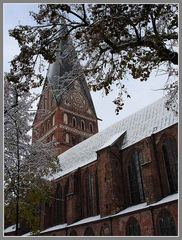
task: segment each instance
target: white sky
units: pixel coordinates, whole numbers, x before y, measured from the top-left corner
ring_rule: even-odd
[[[115,115],[115,106],[112,102],[117,95],[117,89],[115,89],[107,96],[103,96],[102,92],[91,93],[96,110],[97,116],[104,121],[99,121],[99,129],[102,130],[114,123],[127,116],[137,111],[147,105],[162,97],[165,93],[161,90],[157,90],[162,88],[167,79],[167,75],[162,75],[160,76],[153,73],[149,79],[145,82],[141,82],[138,80],[134,80],[130,77],[124,81],[124,83],[132,99],[126,99],[125,103],[124,108],[119,115]],[[18,46],[16,41],[8,35],[8,30],[12,29],[19,24],[24,25],[24,24],[31,25],[35,23],[29,15],[30,10],[36,11],[37,5],[32,3],[27,4],[23,3],[17,4],[12,3],[12,4],[7,3],[3,5],[4,9],[3,20],[4,20],[3,27],[3,55],[4,71],[7,72],[9,71],[9,63],[12,58],[18,53]]]

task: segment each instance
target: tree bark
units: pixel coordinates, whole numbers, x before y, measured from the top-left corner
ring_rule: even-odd
[[[19,187],[20,175],[19,177],[20,171],[20,159],[19,138],[19,131],[18,127],[19,127],[15,119],[16,133],[16,137],[17,143],[16,141],[17,149],[17,153],[16,151],[17,157],[17,187],[16,204],[16,236],[20,235],[19,234]],[[15,98],[15,102],[18,106],[18,95],[16,89],[15,90],[15,94],[16,93]]]

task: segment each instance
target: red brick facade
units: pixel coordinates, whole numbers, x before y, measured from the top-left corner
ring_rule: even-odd
[[[54,140],[58,143],[55,152],[56,156],[60,154],[82,141],[89,137],[98,132],[98,128],[97,119],[95,112],[93,112],[86,95],[82,89],[75,89],[74,82],[67,91],[68,96],[74,93],[74,94],[78,93],[78,104],[74,106],[70,104],[68,100],[66,99],[58,105],[55,98],[50,87],[49,88],[47,80],[44,85],[41,97],[38,106],[37,113],[34,120],[33,126],[32,141],[41,140],[39,141],[48,142]],[[84,98],[85,104],[82,109],[79,105],[79,98]],[[76,82],[79,84],[79,81]]]
[[[97,152],[98,160],[79,169],[56,180],[55,185],[60,182],[63,192],[63,205],[62,212],[63,216],[62,224],[68,224],[63,229],[51,231],[43,232],[42,235],[77,235],[81,236],[89,234],[100,235],[104,235],[123,236],[127,235],[126,229],[127,224],[131,217],[138,222],[140,230],[140,235],[160,235],[158,228],[157,217],[161,210],[166,209],[171,216],[175,224],[175,229],[177,234],[178,220],[178,204],[176,200],[160,202],[161,199],[165,199],[166,196],[170,196],[175,192],[170,192],[167,174],[161,147],[164,137],[173,137],[177,142],[177,125],[174,125],[121,151],[116,146],[108,147]],[[141,170],[144,195],[144,199],[138,206],[146,201],[146,206],[133,211],[130,193],[127,168],[131,153],[137,149],[142,151],[144,157],[141,166]],[[55,211],[53,202],[50,214],[44,213],[42,219],[42,230],[55,226]],[[88,196],[89,192],[87,181],[90,175],[92,176],[93,190],[91,201]],[[92,216],[97,216],[100,215],[99,220],[90,220]],[[78,221],[88,218],[84,223]],[[130,208],[132,209],[125,213],[125,209]],[[46,224],[47,219],[49,219],[49,224]]]
[[[55,189],[51,204],[46,204],[42,205],[41,214],[41,235],[51,236],[82,235],[109,235],[114,236],[137,235],[177,235],[178,229],[177,177],[177,145],[178,127],[176,123],[162,130],[128,146],[121,150],[118,144],[113,144],[101,149],[96,152],[97,158],[96,160],[75,169],[52,181]],[[58,103],[46,80],[33,126],[33,141],[39,140],[44,142],[48,142],[54,139],[58,143],[54,154],[59,155],[98,132],[97,118],[92,104],[80,81],[74,81],[64,93],[60,102]],[[166,222],[167,230],[163,229]],[[123,139],[120,139],[120,147]],[[71,156],[74,160],[75,156]]]

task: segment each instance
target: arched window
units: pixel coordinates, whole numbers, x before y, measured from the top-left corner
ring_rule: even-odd
[[[67,132],[65,136],[65,140],[68,144],[70,142],[69,135]]]
[[[128,172],[129,186],[131,203],[132,205],[137,204],[144,201],[143,183],[142,180],[141,168],[140,164],[142,157],[142,153],[137,150],[135,150],[131,155],[128,167]]]
[[[89,123],[89,128],[90,132],[93,132],[93,124],[91,123]]]
[[[55,115],[53,115],[52,118],[52,126],[55,126]]]
[[[173,236],[177,235],[177,233],[175,223],[173,217],[171,215],[167,210],[163,209],[159,214],[157,218],[157,225],[158,231],[158,235],[163,236]]]
[[[76,138],[77,137],[73,136],[71,138],[72,145],[76,145],[77,141],[76,143]]]
[[[104,224],[101,228],[100,235],[103,236],[110,236],[111,235],[110,228],[108,224]]]
[[[67,182],[68,186],[67,187],[67,193],[74,193],[74,174],[70,174],[68,179]]]
[[[84,130],[85,130],[85,121],[83,120],[81,120],[81,129]]]
[[[170,188],[170,192],[173,193],[177,192],[178,188],[178,160],[177,145],[175,139],[171,138],[166,138],[163,142],[162,147],[163,157],[165,162],[168,179],[169,186]]]
[[[54,133],[52,133],[51,136],[51,141],[54,141],[55,139]]]
[[[72,236],[77,236],[77,232],[75,230],[71,230],[69,235]]]
[[[63,208],[63,197],[61,185],[58,183],[57,185],[55,197],[55,214],[56,220],[55,218],[56,224],[59,224],[63,222],[63,215],[64,217]]]
[[[93,173],[92,175],[90,172],[87,172],[85,175],[85,199],[84,197],[85,201],[85,207],[86,207],[85,212],[85,214],[86,212],[85,217],[93,216],[94,214],[95,198],[94,200],[95,184]]]
[[[68,115],[65,113],[64,112],[63,119],[64,124],[68,124]]]
[[[95,235],[93,229],[91,227],[87,227],[84,233],[85,236],[94,236]]]
[[[72,120],[72,126],[75,127],[77,126],[77,122],[75,117],[73,117]]]
[[[126,235],[129,236],[140,236],[141,234],[140,226],[137,220],[133,217],[129,218],[129,219],[126,225]]]

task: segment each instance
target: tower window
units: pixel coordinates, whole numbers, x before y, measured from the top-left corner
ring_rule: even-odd
[[[91,123],[89,123],[89,126],[90,132],[93,132],[93,124]]]
[[[55,139],[54,132],[51,136],[51,141],[54,141]]]
[[[52,126],[55,126],[55,115],[53,115],[52,118]]]
[[[68,115],[65,113],[64,112],[63,119],[64,124],[68,124]]]
[[[47,132],[50,128],[50,120],[48,120],[47,123]]]
[[[72,136],[71,140],[72,138],[72,145],[76,145],[76,138]]]
[[[65,136],[65,140],[68,144],[70,141],[69,134],[67,132]]]
[[[85,130],[85,121],[83,120],[81,120],[81,129],[84,130]]]
[[[72,120],[72,126],[75,127],[77,126],[77,122],[75,117],[73,117]]]

